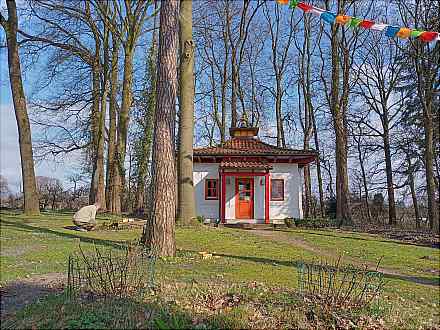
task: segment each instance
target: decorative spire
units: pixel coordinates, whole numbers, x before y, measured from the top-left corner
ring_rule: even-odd
[[[239,121],[239,126],[237,127],[242,128],[250,128],[248,119],[247,114],[244,110],[242,114],[242,115]]]
[[[240,119],[238,122],[238,125],[235,127],[231,127],[230,130],[230,135],[235,138],[253,138],[257,136],[258,134],[258,127],[252,127],[249,123],[248,119],[247,114],[244,110]]]

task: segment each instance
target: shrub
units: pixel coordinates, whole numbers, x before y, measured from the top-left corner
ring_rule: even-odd
[[[370,271],[366,265],[363,267],[358,267],[350,264],[344,265],[340,263],[341,257],[335,262],[330,262],[323,260],[316,262],[300,262],[298,266],[298,284],[300,292],[305,299],[320,301],[323,305],[330,306],[360,307],[368,305],[383,292],[384,282],[383,274],[377,271]]]
[[[320,228],[331,227],[335,226],[335,219],[325,218],[308,218],[300,219],[296,218],[295,217],[294,222],[297,227],[314,228]]]
[[[294,219],[292,218],[285,218],[284,221],[285,223],[288,228],[292,228],[295,224]]]

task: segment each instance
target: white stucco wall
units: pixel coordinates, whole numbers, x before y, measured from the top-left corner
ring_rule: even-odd
[[[284,179],[284,201],[270,201],[270,220],[283,220],[287,217],[302,218],[303,214],[302,209],[302,169],[299,170],[297,164],[273,164],[273,169],[270,173],[271,178],[278,179]],[[203,216],[207,219],[219,219],[219,200],[205,200],[205,193],[204,191],[205,179],[219,179],[218,164],[208,164],[194,163],[194,179],[197,215]],[[254,219],[258,222],[264,222],[265,210],[264,212],[265,184],[264,177],[254,177]],[[227,177],[226,182],[226,208],[225,216],[226,220],[231,220],[235,219],[235,177]]]
[[[302,218],[302,170],[299,170],[297,164],[274,164],[271,173],[271,178],[276,179],[284,179],[284,201],[270,201],[270,219],[276,219],[283,220],[287,217]]]
[[[207,219],[219,219],[219,200],[205,200],[205,179],[219,179],[219,173],[218,169],[219,165],[214,163],[212,164],[194,163],[193,175],[194,179],[194,187],[196,203],[196,215],[205,217]]]

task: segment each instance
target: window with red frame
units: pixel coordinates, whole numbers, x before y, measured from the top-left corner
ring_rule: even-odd
[[[282,179],[271,179],[271,200],[274,201],[283,201],[284,199],[284,180]]]
[[[205,199],[208,200],[217,200],[218,198],[218,180],[216,179],[206,179],[205,182]]]

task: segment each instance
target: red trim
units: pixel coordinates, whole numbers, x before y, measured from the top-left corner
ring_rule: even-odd
[[[266,174],[265,172],[265,223],[268,224],[269,224],[269,188],[270,182],[269,184],[270,179],[270,175],[268,171]]]
[[[271,201],[284,201],[284,179],[271,179],[271,185],[270,183],[271,189],[271,195],[270,197]],[[282,198],[273,198],[272,193],[272,182],[275,181],[281,181],[282,183]]]
[[[238,219],[253,219],[254,217],[254,178],[245,177],[236,177],[235,182],[235,218]],[[250,189],[251,195],[250,206],[251,212],[249,216],[250,217],[242,218],[238,216],[239,202],[240,204],[239,195],[239,180],[242,180],[240,179],[249,180],[250,184]]]
[[[225,176],[259,176],[264,176],[267,174],[264,172],[223,172]]]
[[[224,223],[225,223],[225,211],[226,193],[226,177],[224,174],[224,172],[221,172],[221,222]]]
[[[205,200],[218,200],[219,198],[219,180],[217,179],[205,179]],[[208,182],[210,181],[215,181],[216,183],[215,190],[214,188],[210,188],[208,186]],[[215,196],[208,196],[208,191],[209,189],[213,190],[214,189],[215,193]]]

